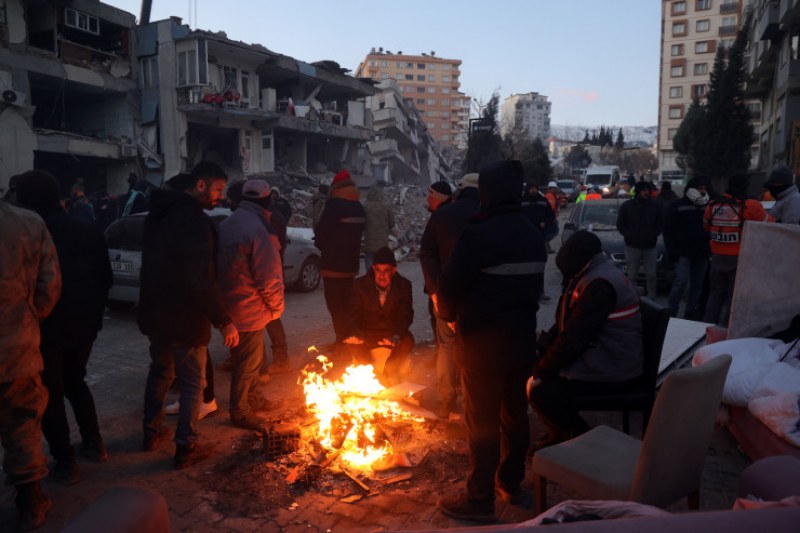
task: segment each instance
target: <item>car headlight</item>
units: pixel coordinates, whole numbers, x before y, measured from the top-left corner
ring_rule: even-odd
[[[604,187],[602,190],[603,194],[608,194],[610,193],[610,189],[608,187]]]

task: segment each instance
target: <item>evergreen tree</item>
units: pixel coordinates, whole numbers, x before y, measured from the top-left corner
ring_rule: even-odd
[[[580,142],[583,144],[591,144],[591,140],[588,133],[588,130],[586,130],[585,133],[585,135],[582,141]]]
[[[544,144],[540,138],[538,136],[532,140],[528,138],[523,138],[520,143],[514,157],[522,162],[526,182],[532,181],[542,185],[546,184],[553,176],[553,172],[548,153]]]
[[[602,124],[598,135],[598,145],[602,147],[605,143],[605,141],[606,133],[605,128]]]
[[[614,145],[617,150],[621,150],[624,149],[624,136],[622,130],[622,128],[620,127],[617,135],[616,140]]]
[[[588,167],[592,160],[588,152],[584,146],[580,145],[574,145],[564,158],[564,163],[571,168],[576,169]]]
[[[467,153],[463,169],[466,173],[479,172],[482,167],[489,163],[502,159],[503,155],[503,140],[498,132],[499,93],[495,91],[489,101],[483,109],[480,118],[490,124],[491,129],[487,131],[470,132]]]
[[[723,182],[734,173],[746,170],[750,163],[750,149],[753,139],[753,131],[744,97],[743,85],[745,80],[744,57],[747,45],[747,34],[752,19],[749,15],[730,49],[718,48],[710,80],[705,106],[695,101],[687,112],[673,140],[673,145],[679,154],[678,163],[685,169],[691,169],[694,174],[708,177],[717,182]]]

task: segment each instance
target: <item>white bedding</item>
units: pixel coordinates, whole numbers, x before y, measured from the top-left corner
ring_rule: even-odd
[[[697,366],[722,354],[731,354],[732,361],[723,392],[723,402],[732,405],[747,406],[752,414],[779,436],[796,446],[800,447],[800,344],[786,344],[779,340],[758,338],[743,338],[723,341],[709,345],[697,350],[693,359],[693,365]]]

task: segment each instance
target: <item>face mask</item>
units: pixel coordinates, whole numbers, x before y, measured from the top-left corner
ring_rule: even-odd
[[[686,193],[687,198],[694,204],[700,206],[707,204],[709,198],[707,194],[702,193],[696,188],[689,188]]]

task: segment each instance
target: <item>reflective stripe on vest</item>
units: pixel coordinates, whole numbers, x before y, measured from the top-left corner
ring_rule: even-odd
[[[608,320],[617,320],[627,318],[635,315],[639,313],[640,309],[638,303],[633,305],[618,309],[608,315]]]
[[[341,224],[342,223],[357,224],[361,224],[365,223],[365,218],[363,217],[344,217],[340,219]]]
[[[541,274],[545,272],[545,262],[528,262],[524,263],[510,263],[492,266],[482,269],[483,273],[494,275],[518,275]]]

